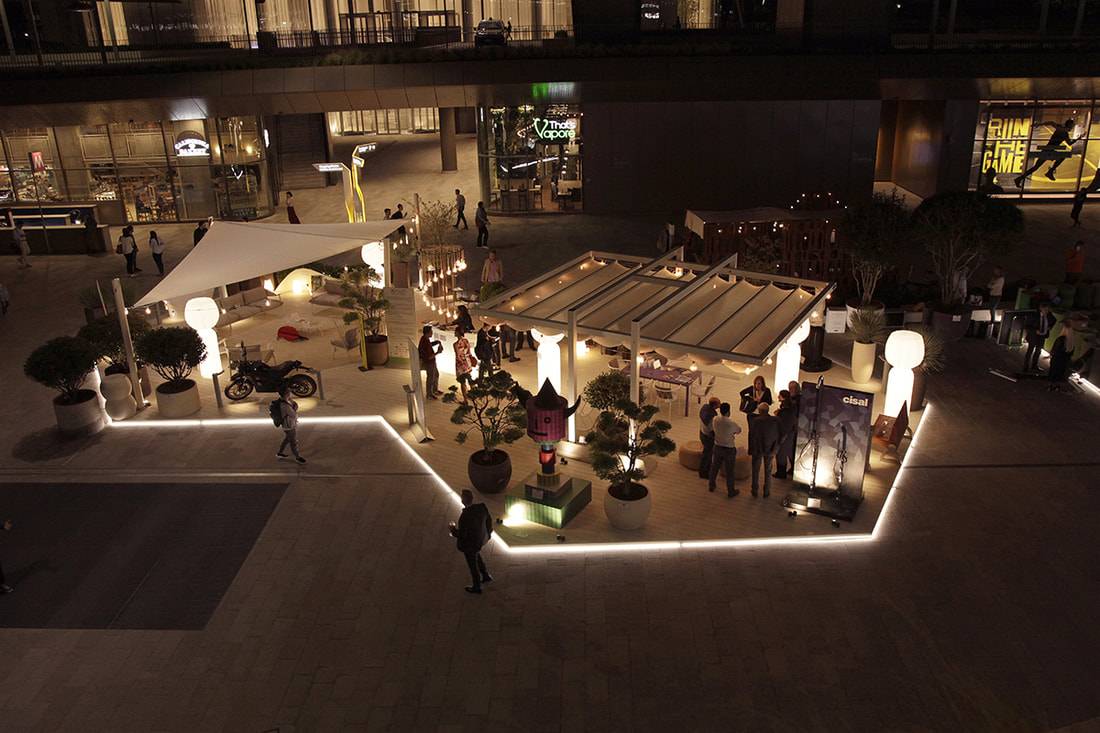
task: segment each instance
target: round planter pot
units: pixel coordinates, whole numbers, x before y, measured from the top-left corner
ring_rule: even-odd
[[[940,333],[947,339],[960,339],[965,335],[969,326],[970,318],[970,312],[966,311],[959,313],[954,313],[935,311],[932,314],[932,325],[934,329]]]
[[[366,348],[368,365],[372,367],[385,365],[388,361],[389,357],[388,340],[386,336],[380,335],[378,336],[368,336],[366,342]]]
[[[635,489],[640,489],[644,492],[639,498],[623,499],[615,495],[612,488],[608,489],[604,499],[604,510],[610,524],[616,529],[629,531],[639,529],[644,526],[652,508],[651,496],[646,487],[640,484],[634,484]]]
[[[870,381],[872,377],[877,349],[877,344],[871,343],[853,342],[852,348],[851,369],[853,381],[858,384],[864,384]]]
[[[189,386],[181,391],[172,390],[168,383],[160,385],[156,388],[156,399],[159,415],[164,418],[179,418],[189,416],[200,410],[201,402],[197,384],[189,379],[184,381]],[[166,391],[165,387],[170,387]]]
[[[117,373],[106,374],[101,384],[100,390],[106,402],[105,407],[106,412],[113,420],[120,421],[131,417],[136,413],[137,405],[132,393],[132,387],[128,373]]]
[[[856,311],[861,309],[860,301],[857,299],[846,301],[846,327],[850,328],[852,324],[852,318]],[[884,303],[877,301],[872,301],[868,305],[863,307],[869,310],[884,313],[885,309]]]
[[[468,475],[473,487],[483,494],[492,494],[499,493],[505,490],[509,484],[512,472],[512,466],[509,454],[502,450],[494,450],[487,453],[482,450],[472,454],[468,460]]]
[[[914,369],[913,374],[914,380],[913,387],[909,409],[910,412],[922,410],[924,406],[928,376],[926,372],[921,369]]]
[[[81,436],[92,435],[102,430],[107,425],[106,415],[100,406],[97,393],[92,390],[79,390],[77,402],[65,404],[59,396],[53,400],[55,416],[59,430],[64,434],[72,436]]]

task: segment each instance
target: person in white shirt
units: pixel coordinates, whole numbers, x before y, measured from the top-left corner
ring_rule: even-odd
[[[24,268],[28,268],[32,266],[27,259],[30,254],[30,249],[29,245],[22,221],[17,221],[12,234],[14,243],[18,251],[18,259],[20,267]]]
[[[150,231],[149,244],[153,259],[158,269],[159,276],[163,277],[165,273],[163,259],[163,253],[165,249],[164,244],[155,231]]]
[[[987,283],[987,288],[989,292],[989,306],[993,312],[996,310],[1002,296],[1005,283],[1004,269],[996,265],[993,270],[993,278]]]
[[[723,402],[719,408],[719,414],[713,418],[711,424],[714,434],[714,445],[709,477],[708,489],[712,492],[716,490],[716,480],[720,470],[724,469],[726,480],[727,496],[731,498],[737,496],[740,492],[734,488],[734,479],[736,455],[735,436],[742,431],[740,427],[730,416],[731,408],[729,403]]]

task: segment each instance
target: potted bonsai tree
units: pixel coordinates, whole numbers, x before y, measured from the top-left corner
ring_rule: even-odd
[[[904,206],[904,200],[894,188],[888,193],[875,193],[869,201],[848,210],[839,226],[843,247],[850,261],[851,270],[859,298],[847,301],[847,321],[849,325],[857,309],[884,311],[884,304],[874,300],[875,291],[884,274],[894,266],[897,256],[908,244],[912,229],[911,219]]]
[[[637,482],[644,477],[638,460],[650,455],[666,456],[676,448],[675,443],[666,436],[672,425],[665,420],[654,420],[660,408],[654,404],[641,407],[629,400],[619,400],[611,410],[605,410],[600,413],[595,428],[587,434],[586,439],[591,446],[593,471],[610,484],[604,502],[605,512],[611,525],[620,530],[633,530],[643,527],[651,509],[651,499],[647,487]]]
[[[191,372],[202,362],[206,355],[206,347],[199,335],[190,327],[163,327],[144,332],[136,341],[135,348],[139,359],[149,366],[166,381],[156,387],[156,400],[160,416],[167,418],[183,417],[196,412],[202,407],[197,385],[190,377]]]
[[[106,424],[106,416],[101,407],[95,390],[83,388],[85,380],[95,367],[99,355],[95,346],[83,338],[66,336],[52,339],[33,351],[24,363],[24,373],[33,380],[59,392],[53,401],[55,415],[59,431],[71,435],[89,435],[99,432]]]
[[[79,329],[77,335],[91,342],[99,353],[99,358],[105,359],[110,363],[104,370],[104,375],[129,375],[129,366],[126,360],[123,338],[119,321],[114,313],[91,321]],[[136,342],[139,336],[149,330],[149,325],[144,319],[134,314],[129,314],[127,318],[132,338]],[[138,367],[144,396],[151,394],[151,389],[147,365],[139,363]]]
[[[924,340],[924,357],[921,363],[914,369],[914,378],[913,389],[909,408],[910,412],[923,409],[928,378],[929,374],[942,372],[946,363],[945,354],[946,340],[940,332],[925,326],[919,326],[911,329],[921,334]]]
[[[344,296],[337,305],[350,311],[342,316],[345,324],[357,323],[360,329],[361,371],[386,364],[389,358],[388,337],[381,333],[384,312],[390,303],[382,296],[382,289],[376,285],[382,280],[380,276],[369,264],[361,267],[352,268],[341,275],[341,286]]]
[[[869,382],[873,374],[878,344],[884,341],[886,333],[885,317],[882,311],[861,308],[857,310],[851,319],[850,329],[854,338],[851,359],[851,371],[853,381],[860,385]]]
[[[965,335],[970,317],[965,302],[965,286],[971,274],[990,256],[1007,253],[1020,239],[1023,229],[1023,215],[1015,205],[979,192],[945,192],[927,199],[913,212],[915,231],[931,258],[939,287],[939,301],[934,308],[932,325],[949,339]]]
[[[456,436],[456,443],[465,444],[469,433],[475,431],[480,435],[482,447],[471,455],[468,461],[468,475],[474,488],[483,493],[498,493],[507,487],[511,477],[512,469],[509,453],[497,447],[503,444],[511,444],[526,434],[526,411],[514,392],[515,381],[507,371],[498,371],[472,383],[468,389],[466,402],[459,402],[458,385],[452,385],[448,393],[442,398],[445,403],[457,404],[451,419],[452,423],[464,427]]]

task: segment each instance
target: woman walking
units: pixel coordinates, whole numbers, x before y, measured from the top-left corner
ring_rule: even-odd
[[[293,193],[287,190],[285,198],[288,222],[292,224],[301,224],[300,220],[295,210]]]
[[[157,267],[159,276],[163,277],[165,273],[163,259],[163,253],[165,248],[164,244],[155,231],[151,231],[149,238],[149,245],[153,259]]]
[[[456,378],[461,390],[463,403],[467,400],[467,384],[473,381],[472,371],[479,363],[471,352],[471,347],[465,336],[465,331],[460,327],[456,327],[455,333],[456,340],[454,344]]]

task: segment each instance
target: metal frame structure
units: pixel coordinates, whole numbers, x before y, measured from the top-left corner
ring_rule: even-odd
[[[507,291],[477,307],[477,315],[493,321],[508,322],[549,332],[566,334],[566,373],[563,385],[569,403],[576,401],[578,390],[576,375],[576,343],[582,335],[629,343],[631,351],[631,397],[635,402],[639,398],[640,378],[637,356],[644,344],[659,351],[663,348],[674,353],[687,353],[707,361],[737,362],[755,367],[764,365],[815,309],[823,308],[835,287],[834,283],[752,272],[736,268],[736,255],[731,255],[712,266],[684,261],[684,247],[679,247],[652,259],[595,250],[585,253],[540,276]],[[645,336],[643,329],[709,283],[717,287],[716,278],[735,284],[740,281],[788,286],[791,291],[808,291],[811,296],[793,316],[785,320],[764,348],[751,353],[721,350],[701,345],[745,309],[754,299],[766,291],[762,288],[730,313],[716,313],[713,328],[694,344]],[[517,313],[511,302],[564,274],[584,267],[589,261],[598,267],[614,262],[626,267],[624,271],[558,308],[550,318]],[[586,324],[585,320],[639,284],[655,285],[675,290],[660,295],[656,302],[638,312],[638,304],[631,305],[619,319],[630,318],[628,331],[611,328],[616,324]],[[766,322],[786,301],[785,297],[748,329],[750,334]],[[672,276],[661,276],[672,269]],[[596,270],[579,281],[595,275]],[[570,438],[574,437],[571,423]]]

